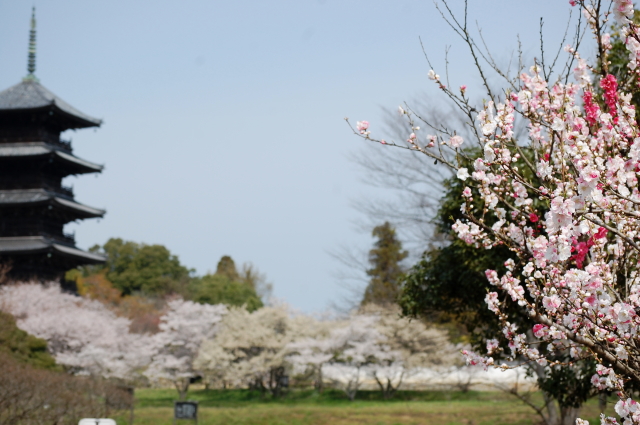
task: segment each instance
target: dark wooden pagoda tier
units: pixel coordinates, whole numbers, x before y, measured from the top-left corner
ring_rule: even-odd
[[[74,235],[63,233],[64,225],[77,220],[102,217],[106,211],[75,202],[72,188],[62,186],[62,179],[71,175],[101,172],[102,166],[79,158],[73,155],[71,143],[60,139],[62,131],[100,126],[101,121],[78,111],[39,83],[31,74],[20,83],[0,92],[0,262],[11,264],[10,277],[17,279],[32,279],[43,280],[58,279],[68,270],[80,265],[104,262],[104,257],[80,250],[75,245]]]

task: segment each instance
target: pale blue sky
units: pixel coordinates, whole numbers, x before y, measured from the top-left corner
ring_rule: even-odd
[[[354,222],[362,218],[349,204],[357,196],[380,196],[361,181],[361,172],[346,158],[364,143],[352,135],[342,119],[347,116],[354,120],[383,121],[382,107],[393,107],[421,93],[433,93],[418,38],[422,37],[435,64],[442,66],[445,46],[453,44],[451,76],[456,85],[478,82],[461,44],[440,18],[431,1],[385,0],[284,0],[262,1],[170,0],[103,1],[73,0],[36,0],[38,27],[37,75],[46,87],[87,114],[104,119],[103,128],[70,133],[76,155],[107,165],[102,175],[71,179],[78,201],[108,210],[105,219],[72,225],[79,246],[85,248],[113,237],[166,245],[181,261],[201,274],[214,268],[221,255],[229,254],[239,263],[251,261],[274,283],[276,296],[305,311],[321,310],[342,291],[332,272],[338,264],[326,253],[342,244],[367,248],[373,240],[355,229]],[[486,38],[496,56],[506,57],[515,46],[518,32],[528,52],[536,54],[539,17],[545,16],[548,43],[561,39],[569,11],[568,1],[471,0],[469,15],[483,26]],[[28,27],[32,0],[0,0],[0,90],[15,84],[26,74]],[[461,0],[450,2],[459,11]]]

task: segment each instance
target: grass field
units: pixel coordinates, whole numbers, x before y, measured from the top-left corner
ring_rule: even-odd
[[[260,393],[242,390],[200,390],[189,393],[188,399],[199,401],[199,425],[345,425],[349,424],[366,425],[394,425],[398,424],[433,425],[522,425],[539,423],[539,418],[531,409],[507,394],[496,392],[459,392],[413,391],[401,392],[391,401],[382,401],[377,392],[362,391],[356,401],[350,403],[341,392],[329,390],[320,395],[313,391],[293,391],[278,401],[263,397]],[[167,389],[141,389],[136,391],[135,425],[172,425],[173,403],[177,392]],[[592,424],[599,423],[597,403],[592,400],[583,410],[582,418],[590,420]],[[118,424],[128,424],[128,415],[118,418]],[[190,421],[179,421],[177,425],[190,425]]]

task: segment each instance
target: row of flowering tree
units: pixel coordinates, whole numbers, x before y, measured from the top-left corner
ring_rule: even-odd
[[[134,385],[144,378],[154,381],[163,380],[174,384],[181,398],[185,396],[191,378],[198,376],[192,365],[202,341],[215,335],[218,324],[227,310],[225,306],[201,304],[177,299],[169,302],[165,313],[162,317],[158,334],[130,332],[131,322],[128,318],[119,317],[102,303],[63,292],[57,284],[43,285],[35,284],[6,285],[0,288],[0,309],[16,316],[18,326],[23,330],[47,341],[49,350],[57,362],[74,374],[93,375],[122,380]]]
[[[633,3],[627,0],[609,2],[572,0],[592,33],[597,57],[592,67],[578,52],[582,31],[578,27],[573,45],[566,46],[566,70],[573,70],[574,82],[568,81],[568,73],[553,74],[545,63],[536,60],[528,70],[521,68],[514,80],[495,67],[506,83],[502,93],[491,90],[480,62],[476,43],[470,42],[466,16],[460,21],[451,14],[449,21],[470,47],[484,83],[483,102],[471,102],[466,85],[454,90],[432,69],[428,76],[462,112],[474,137],[465,141],[456,130],[435,126],[437,134],[420,136],[417,115],[409,108],[399,108],[408,125],[406,145],[373,137],[366,121],[358,122],[355,131],[365,139],[418,151],[453,169],[463,186],[460,217],[453,227],[457,237],[481,250],[507,246],[513,256],[504,263],[504,274],[488,268],[486,278],[495,289],[487,294],[486,303],[502,322],[502,332],[488,341],[484,352],[465,352],[469,363],[506,369],[514,364],[499,359],[516,360],[547,367],[571,364],[582,359],[592,359],[598,366],[591,382],[596,389],[614,392],[620,399],[614,407],[620,419],[602,416],[602,423],[640,424],[640,410],[632,395],[640,386],[640,286],[638,268],[640,261],[640,194],[637,177],[640,170],[640,132],[631,93],[620,90],[619,84],[636,91],[639,81],[640,28],[633,23]],[[628,69],[622,82],[609,72],[611,18],[615,19],[619,36],[628,51]],[[514,302],[536,323],[530,328],[523,328],[510,321],[504,306]],[[519,124],[527,127],[526,137],[516,138],[514,128]],[[567,352],[566,360],[558,360],[558,352]],[[494,66],[492,58],[485,56],[489,65]]]
[[[176,299],[168,303],[157,333],[132,333],[130,320],[117,316],[102,303],[62,292],[58,285],[23,284],[0,287],[0,309],[15,315],[19,328],[47,341],[49,349],[57,362],[75,374],[94,375],[127,381],[134,386],[145,379],[157,384],[173,383],[181,399],[185,397],[192,379],[200,376],[208,386],[229,387],[247,387],[271,392],[276,397],[282,393],[285,377],[297,378],[300,383],[311,378],[321,390],[323,381],[342,388],[352,400],[364,378],[376,381],[385,397],[391,397],[405,378],[422,368],[450,366],[461,359],[444,331],[426,326],[423,322],[400,318],[398,309],[368,307],[348,318],[337,320],[320,320],[303,314],[294,314],[285,306],[266,307],[250,312],[244,308],[202,304]]]
[[[399,309],[376,307],[370,305],[347,318],[339,320],[318,320],[308,316],[292,314],[286,307],[267,307],[251,313],[241,309],[233,309],[223,318],[220,331],[215,337],[203,343],[195,363],[209,382],[233,386],[245,386],[268,390],[276,396],[281,392],[282,374],[287,373],[302,380],[311,379],[320,391],[325,381],[343,390],[352,401],[365,378],[376,382],[386,399],[391,397],[407,377],[425,368],[443,368],[455,365],[461,358],[458,353],[459,349],[450,343],[446,331],[427,326],[421,321],[400,318]]]
[[[400,311],[394,307],[382,307],[370,304],[338,326],[333,326],[324,336],[302,339],[289,345],[290,360],[298,371],[314,374],[319,385],[326,379],[343,389],[349,398],[353,400],[363,380],[369,378],[375,381],[385,399],[391,398],[407,378],[426,369],[439,370],[446,370],[458,364],[460,357],[458,353],[459,348],[451,344],[446,333],[437,328],[426,326],[423,322],[400,317]]]

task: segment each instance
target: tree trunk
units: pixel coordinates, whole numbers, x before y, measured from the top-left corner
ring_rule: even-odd
[[[285,368],[280,366],[280,367],[271,368],[269,375],[269,389],[272,395],[272,397],[277,398],[281,395],[283,387],[282,386],[282,378],[285,374]]]
[[[373,375],[376,382],[380,389],[383,396],[384,398],[385,391],[383,383],[380,380],[375,372],[374,371]]]
[[[355,397],[357,393],[357,384],[354,384],[352,388],[352,381],[349,381],[349,382],[346,389],[346,393],[350,401],[354,401]]]
[[[560,425],[560,418],[556,404],[554,399],[547,394],[543,392],[543,395],[548,414],[546,420],[548,425]]]
[[[575,425],[577,419],[580,413],[580,408],[568,407],[561,409],[561,420],[558,425]]]
[[[404,379],[404,374],[405,372],[404,369],[400,376],[399,380],[396,386],[394,387],[391,380],[389,378],[388,385],[388,399],[392,398],[395,394],[402,384]]]
[[[394,389],[391,381],[388,377],[387,379],[387,383],[384,390],[383,397],[385,400],[389,400],[392,397]]]
[[[316,390],[321,394],[323,393],[324,387],[323,382],[322,365],[319,365],[318,370],[317,378],[316,383]]]
[[[599,411],[601,414],[605,411],[607,404],[607,399],[608,395],[606,391],[605,391],[598,393],[598,401]]]
[[[264,384],[263,379],[262,377],[256,376],[254,380],[251,382],[250,386],[250,390],[261,390],[263,397],[267,390]]]
[[[397,386],[394,387],[391,379],[389,378],[386,379],[386,385],[381,381],[374,372],[373,376],[380,389],[383,396],[383,399],[388,400],[392,398],[402,383],[404,376],[404,371],[401,376]]]
[[[356,395],[359,387],[359,385],[360,367],[357,368],[356,376],[355,380],[349,381],[348,383],[345,391],[350,401],[354,401]]]
[[[545,418],[543,410],[539,412],[543,419],[547,425],[559,425],[561,420],[559,412],[554,399],[547,393],[543,392],[543,396],[546,410],[547,410],[547,414]],[[535,372],[539,379],[544,379],[546,376],[546,372],[544,367],[536,363],[532,365]],[[528,332],[530,339],[533,339],[531,332]]]
[[[131,395],[131,401],[130,412],[129,425],[133,425],[134,423],[134,417],[135,397],[135,387],[132,386],[128,389]]]
[[[185,400],[186,398],[190,383],[190,379],[188,378],[178,378],[174,383],[179,395],[179,400]]]

